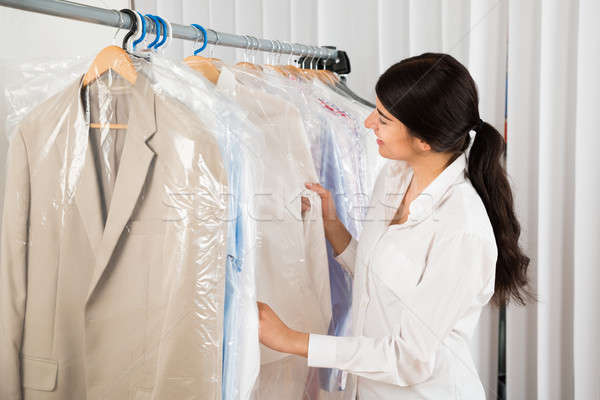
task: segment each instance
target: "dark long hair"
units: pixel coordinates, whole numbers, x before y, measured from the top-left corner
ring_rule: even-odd
[[[453,154],[452,160],[467,150],[470,143],[469,130],[476,130],[476,135],[469,154],[467,173],[470,180],[482,200],[493,228],[498,252],[493,303],[503,305],[512,300],[522,304],[533,297],[528,287],[527,270],[530,260],[519,247],[520,225],[514,213],[512,192],[504,166],[505,142],[502,135],[491,125],[481,120],[478,109],[478,95],[476,85],[467,69],[453,57],[446,54],[426,53],[421,55],[405,59],[391,66],[379,79],[376,85],[377,96],[384,107],[407,127],[411,135],[428,143],[433,151]]]

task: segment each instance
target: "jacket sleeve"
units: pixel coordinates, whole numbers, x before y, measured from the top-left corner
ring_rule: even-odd
[[[0,375],[2,383],[0,387],[0,398],[7,400],[21,399],[20,354],[21,347],[25,312],[26,292],[28,231],[30,199],[30,189],[29,168],[26,149],[21,133],[17,132],[12,138],[9,148],[7,167],[7,175],[1,231],[0,254]]]
[[[392,335],[379,337],[337,337],[311,334],[309,340],[308,365],[312,367],[338,368],[362,377],[399,386],[409,386],[423,382],[431,377],[435,366],[436,355],[444,340],[469,307],[487,302],[492,292],[497,254],[495,245],[470,234],[461,234],[437,244],[432,250],[422,281],[414,288],[402,290],[397,295],[403,309],[398,329]]]

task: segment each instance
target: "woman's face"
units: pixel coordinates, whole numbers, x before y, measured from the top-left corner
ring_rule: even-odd
[[[364,125],[368,129],[372,129],[377,137],[377,142],[380,155],[385,158],[396,160],[400,160],[411,161],[419,154],[430,149],[429,145],[417,138],[410,135],[408,128],[385,109],[377,97],[376,102],[376,108],[365,121]]]

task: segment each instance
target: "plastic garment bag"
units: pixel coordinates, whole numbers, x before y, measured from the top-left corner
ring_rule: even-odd
[[[300,112],[308,139],[319,182],[333,194],[339,218],[353,236],[358,237],[362,227],[362,219],[366,214],[371,185],[368,161],[365,146],[365,135],[372,139],[363,125],[363,121],[371,110],[341,95],[318,80],[293,79],[283,76],[274,70],[265,68],[262,74],[255,71],[236,67],[235,73],[238,80],[256,89],[279,96],[294,104]],[[352,280],[348,272],[334,259],[332,246],[327,244],[332,311],[332,317],[328,330],[329,335],[344,336],[351,334],[350,311],[352,299]],[[339,392],[345,388],[345,378],[340,371],[320,368],[318,376],[312,379],[319,382],[318,386],[326,392]],[[328,393],[326,398],[332,398],[333,393]]]
[[[194,97],[193,107],[172,94],[184,90],[187,85],[163,79],[171,75],[167,66],[130,56],[137,76],[133,84],[110,70],[85,86],[82,75],[50,96],[41,99],[34,84],[28,101],[18,101],[11,119],[17,127],[11,135],[0,255],[0,316],[3,328],[0,339],[1,398],[36,398],[43,392],[47,398],[171,399],[176,398],[219,399],[221,394],[226,261],[231,201],[226,161],[222,158],[232,132],[239,131],[235,110],[209,89]],[[55,80],[70,75],[72,71],[56,68]],[[26,84],[12,98],[23,99],[27,94]]]
[[[331,308],[327,259],[319,199],[314,196],[311,200],[314,206],[305,214],[301,214],[301,196],[309,196],[303,183],[318,180],[310,151],[310,146],[301,115],[297,107],[283,98],[245,84],[236,77],[236,67],[222,69],[217,86],[218,91],[226,94],[248,113],[248,119],[263,132],[267,149],[263,158],[267,172],[257,200],[255,217],[258,222],[257,265],[256,279],[258,300],[269,304],[285,323],[293,329],[311,332],[327,332],[331,314]],[[261,369],[255,393],[257,399],[301,398],[309,392],[312,384],[306,360],[296,356],[279,353],[261,347]]]
[[[363,122],[368,114],[363,106],[342,96],[319,81],[311,81],[312,94],[322,108],[327,122],[320,146],[321,150],[320,173],[321,184],[333,193],[338,216],[353,237],[359,237],[362,227],[362,220],[366,215],[370,192],[372,184],[368,172],[372,167],[369,163],[364,139],[371,136],[363,126]],[[331,280],[333,316],[329,334],[337,336],[351,336],[351,326],[352,278],[335,259],[332,246],[328,246],[328,252]],[[329,391],[346,389],[346,375],[337,370],[320,369],[321,386]]]
[[[200,74],[179,63],[174,63],[164,59],[154,59],[155,64],[160,63],[168,73],[158,79],[156,86],[161,88],[199,114],[205,114],[203,103],[212,98],[218,98],[220,103],[228,105],[222,112],[227,115],[227,133],[220,136],[219,140],[229,179],[229,193],[228,202],[229,208],[226,271],[226,291],[224,307],[223,392],[223,399],[247,399],[252,398],[260,366],[260,352],[258,338],[258,317],[256,303],[256,266],[260,259],[257,247],[262,246],[257,231],[256,201],[265,196],[257,190],[262,187],[265,176],[265,164],[264,159],[268,154],[263,132],[250,121],[246,112],[224,94],[216,91]],[[187,89],[173,90],[184,81]],[[203,92],[210,86],[212,93],[209,97]]]

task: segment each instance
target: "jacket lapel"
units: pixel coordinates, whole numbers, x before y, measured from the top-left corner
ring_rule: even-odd
[[[132,94],[129,118],[125,141],[106,224],[97,256],[97,262],[89,288],[86,303],[90,299],[107,266],[108,265],[122,233],[137,203],[138,199],[147,177],[148,172],[155,155],[154,151],[148,146],[147,142],[156,131],[155,104],[153,90],[140,72]]]

